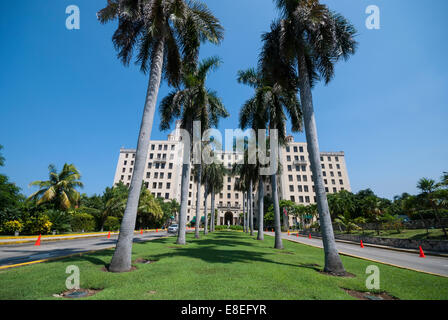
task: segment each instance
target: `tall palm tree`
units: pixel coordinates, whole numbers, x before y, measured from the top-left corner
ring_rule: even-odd
[[[271,28],[271,32],[264,35],[265,45],[270,46],[282,53],[283,58],[297,68],[301,103],[303,111],[308,150],[314,180],[319,211],[325,255],[325,264],[324,271],[338,275],[346,274],[336,247],[330,214],[323,182],[317,131],[311,89],[314,83],[322,77],[327,84],[334,76],[334,64],[341,58],[348,59],[350,55],[354,54],[357,43],[354,39],[356,29],[342,16],[329,10],[325,5],[320,4],[318,0],[275,0],[276,5],[281,11],[281,20],[274,23]],[[275,69],[275,60],[265,60],[264,68]],[[273,73],[284,79],[285,78],[274,69]]]
[[[216,157],[213,163],[209,164],[205,164],[203,169],[204,175],[206,182],[207,187],[208,185],[208,191],[211,197],[210,229],[209,227],[210,232],[215,232],[215,195],[221,192],[223,188],[224,184],[224,176],[228,174],[228,171],[216,156]]]
[[[439,214],[439,209],[437,204],[439,196],[441,189],[440,191],[441,184],[432,179],[422,178],[417,182],[417,188],[422,192],[418,196],[425,202],[427,207],[433,209],[435,217],[437,221],[441,226],[445,236],[448,240],[448,234],[443,224]],[[441,191],[444,193],[444,190]],[[444,203],[444,200],[441,201]]]
[[[143,73],[149,72],[149,81],[138,141],[133,175],[130,186],[130,190],[117,244],[109,269],[113,272],[122,272],[129,271],[131,267],[131,251],[141,186],[145,168],[159,88],[163,73],[170,85],[177,85],[181,82],[182,56],[188,65],[197,60],[200,43],[207,41],[218,44],[223,38],[223,29],[218,20],[202,2],[193,0],[189,1],[181,0],[108,0],[108,5],[97,13],[98,19],[102,24],[118,19],[118,27],[113,36],[113,42],[118,52],[118,57],[126,67],[130,63],[135,49],[138,50],[136,61]]]
[[[174,119],[180,117],[182,120],[181,128],[185,129],[189,134],[191,138],[193,134],[193,121],[199,121],[201,125],[201,136],[205,129],[218,126],[219,119],[223,117],[228,117],[228,114],[220,98],[218,97],[216,92],[206,88],[206,80],[209,72],[216,69],[221,63],[219,58],[215,57],[211,57],[201,61],[198,66],[191,67],[186,70],[183,76],[183,87],[172,91],[162,101],[160,105],[161,113],[161,120],[160,129],[165,130],[169,128]],[[189,184],[191,171],[191,164],[190,157],[193,145],[184,145],[184,150],[187,154],[184,158],[184,162],[182,167],[181,196],[179,226],[177,244],[185,245],[186,220]]]
[[[77,205],[80,199],[80,195],[76,188],[83,188],[83,183],[79,181],[81,179],[81,175],[77,169],[73,164],[69,164],[65,163],[61,171],[58,173],[56,168],[53,164],[49,165],[49,180],[45,181],[35,181],[29,184],[32,186],[38,186],[39,190],[33,193],[29,198],[30,199],[37,200],[37,205],[44,203],[53,203],[57,208],[65,211]]]
[[[286,146],[286,114],[290,117],[293,131],[300,131],[302,127],[301,108],[294,89],[293,81],[282,84],[278,82],[274,82],[271,70],[259,70],[251,69],[239,72],[238,81],[255,89],[255,95],[247,101],[242,107],[240,111],[240,126],[243,130],[249,127],[255,129],[268,129],[271,137],[273,129],[278,131],[278,143],[282,146]],[[275,240],[275,249],[283,249],[281,234],[281,221],[279,204],[278,185],[278,171],[270,176],[272,189],[272,195],[274,210]],[[290,79],[294,79],[293,72],[283,63],[279,62],[276,67],[283,70],[290,75]],[[274,56],[275,52],[269,52]],[[266,56],[262,54],[262,60]]]

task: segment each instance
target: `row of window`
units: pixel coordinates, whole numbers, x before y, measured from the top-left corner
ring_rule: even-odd
[[[165,151],[169,150],[168,149],[168,145],[167,144],[163,145],[159,144],[161,145],[158,145],[158,150],[161,151],[163,147],[164,152]],[[152,146],[151,144],[151,151],[154,151],[155,150],[155,146],[157,146],[153,144]],[[175,145],[171,145],[171,150],[175,150]]]

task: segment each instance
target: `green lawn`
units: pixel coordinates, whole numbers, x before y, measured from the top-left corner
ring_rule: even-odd
[[[425,239],[434,240],[447,240],[444,235],[442,229],[429,229],[429,234],[428,236],[425,229],[408,229],[402,230],[400,234],[395,230],[380,230],[380,235],[378,235],[376,230],[364,230],[364,234],[362,230],[353,231],[349,234],[356,235],[361,235],[377,237],[392,238],[406,239],[421,240]],[[335,230],[335,233],[340,234],[345,234],[345,233]]]
[[[151,264],[136,264],[137,270],[127,273],[115,274],[102,271],[103,266],[109,263],[114,250],[107,250],[87,255],[0,271],[0,299],[59,299],[52,296],[65,291],[66,267],[73,264],[80,268],[81,288],[104,289],[94,296],[84,299],[269,299],[354,299],[341,288],[365,291],[366,267],[374,263],[367,261],[343,256],[342,259],[347,271],[357,276],[353,278],[339,278],[320,273],[318,269],[323,267],[323,250],[284,240],[285,250],[273,250],[273,238],[268,236],[264,242],[260,242],[242,232],[220,231],[196,241],[191,233],[187,235],[188,244],[182,247],[175,244],[175,237],[154,240],[146,243],[134,244],[133,251],[133,259],[144,258],[158,261]],[[381,274],[381,290],[401,299],[448,299],[448,278],[440,277],[378,264]]]

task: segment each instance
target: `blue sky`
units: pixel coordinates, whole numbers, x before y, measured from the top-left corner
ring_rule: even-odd
[[[2,49],[0,53],[0,142],[4,147],[3,154],[6,158],[6,166],[0,169],[28,195],[34,190],[27,187],[31,181],[46,179],[50,162],[61,168],[65,162],[76,164],[82,174],[86,194],[101,193],[105,187],[112,185],[120,147],[135,148],[148,79],[134,66],[124,68],[117,59],[111,40],[115,25],[100,25],[96,19],[96,12],[105,5],[106,0],[26,0],[2,2],[0,10]],[[446,58],[448,33],[446,22],[447,0],[432,0],[424,3],[414,0],[326,0],[329,7],[347,17],[358,29],[359,51],[347,62],[337,64],[335,79],[327,86],[319,85],[313,90],[321,151],[345,151],[351,185],[354,192],[367,188],[374,190],[378,195],[390,198],[403,192],[416,193],[415,182],[422,177],[438,178],[448,167],[447,121],[448,117],[448,63]],[[261,34],[269,30],[270,22],[279,15],[271,0],[207,0],[206,2],[225,27],[225,41],[219,46],[204,45],[201,57],[219,55],[225,64],[209,77],[209,87],[218,91],[232,116],[221,122],[220,129],[237,127],[239,107],[253,92],[235,82],[237,70],[256,66]],[[69,31],[65,27],[65,7],[76,4],[81,10],[81,29]],[[365,8],[373,3],[381,9],[381,30],[367,30]],[[152,134],[153,139],[165,139],[167,133],[158,131],[158,116]],[[159,101],[168,93],[169,89],[164,83],[160,89]],[[304,134],[294,134],[296,141],[305,141]]]

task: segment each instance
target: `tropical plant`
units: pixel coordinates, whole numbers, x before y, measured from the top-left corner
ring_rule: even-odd
[[[20,221],[16,220],[12,220],[14,221],[9,221],[4,223],[1,229],[2,231],[3,232],[7,234],[14,234],[16,231],[19,232],[23,229],[24,226],[23,225]]]
[[[265,52],[275,53],[280,52],[278,60],[275,54],[267,54],[262,63],[264,69],[271,70],[271,74],[281,83],[291,82],[284,72],[279,71],[276,66],[285,62],[298,71],[298,84],[304,121],[308,151],[310,159],[319,210],[325,256],[325,262],[324,271],[338,275],[344,275],[345,271],[336,247],[330,214],[323,181],[316,123],[311,89],[314,83],[322,77],[326,84],[334,77],[334,64],[341,58],[346,59],[355,52],[356,44],[354,37],[357,30],[342,16],[329,10],[325,5],[320,4],[318,0],[275,0],[275,4],[281,12],[281,19],[272,24],[271,31],[263,36],[265,44]]]
[[[40,214],[33,216],[29,217],[24,223],[24,232],[30,234],[34,235],[39,234],[46,234],[50,233],[52,225],[47,215],[40,213]]]
[[[65,163],[61,171],[58,173],[56,168],[52,163],[49,167],[49,180],[45,181],[35,181],[29,184],[32,186],[38,186],[39,190],[32,194],[28,199],[36,200],[37,205],[45,203],[50,203],[54,204],[55,208],[65,211],[77,205],[80,199],[80,195],[76,188],[83,188],[83,183],[79,181],[81,177],[80,173],[74,165]]]
[[[214,161],[210,164],[203,164],[203,170],[206,181],[211,197],[211,209],[210,213],[215,212],[215,195],[221,192],[223,188],[224,184],[224,176],[228,174],[228,171],[216,156],[214,154]],[[211,214],[210,217],[210,222],[209,220],[210,226],[209,231],[214,233],[215,229],[216,219],[216,214]]]
[[[140,223],[140,227],[146,227],[151,224],[161,220],[163,216],[163,212],[161,207],[160,207],[159,203],[150,192],[146,188],[142,188],[137,213],[137,217]]]
[[[260,70],[251,69],[239,72],[238,81],[251,87],[255,90],[254,96],[247,101],[242,107],[240,113],[240,127],[243,129],[267,129],[269,133],[269,138],[279,145],[286,146],[286,112],[289,116],[292,124],[292,131],[300,131],[302,122],[299,102],[296,96],[293,85],[282,86],[280,82],[274,82],[271,70]],[[278,171],[270,175],[272,191],[272,197],[274,205],[275,231],[275,249],[282,249],[280,213],[277,180]],[[268,59],[268,56],[277,54],[272,49],[265,46],[261,55],[261,60]],[[272,154],[272,157],[278,161],[278,155]],[[279,63],[277,67],[281,69],[283,64]],[[260,144],[265,142],[258,141]],[[275,62],[279,62],[278,58]]]
[[[180,83],[183,66],[182,60],[188,65],[196,61],[200,44],[206,41],[214,43],[219,43],[223,37],[223,29],[218,20],[212,14],[205,4],[199,1],[169,0],[150,1],[146,0],[109,0],[107,6],[98,12],[98,19],[102,24],[118,19],[118,27],[112,39],[115,47],[118,51],[118,57],[127,67],[132,59],[134,49],[138,50],[136,62],[143,73],[149,72],[150,76],[137,146],[133,177],[131,181],[129,194],[116,249],[109,268],[111,272],[122,272],[131,270],[131,256],[133,233],[135,228],[137,212],[142,181],[146,163],[159,88],[163,74],[170,85],[176,86]]]
[[[66,211],[50,209],[45,212],[49,219],[52,224],[52,230],[60,233],[67,232],[71,231],[71,225],[72,215]]]
[[[351,233],[353,230],[357,230],[361,228],[351,219],[350,218],[343,215],[339,215],[338,218],[335,218],[334,221],[337,224],[344,227],[347,234]]]
[[[95,220],[93,216],[91,214],[79,212],[75,212],[72,218],[71,227],[72,225],[72,230],[76,232],[90,232],[95,230]]]
[[[206,87],[206,80],[209,73],[220,65],[220,59],[216,57],[212,57],[201,61],[198,66],[190,66],[183,75],[182,80],[183,87],[172,91],[168,96],[163,99],[160,106],[161,112],[161,118],[160,129],[165,130],[169,129],[171,124],[175,119],[180,117],[182,122],[181,127],[192,137],[197,135],[202,136],[203,130],[217,126],[220,118],[229,116],[216,92],[211,90]],[[190,144],[191,138],[189,139],[183,139],[184,145],[184,158],[182,167],[181,190],[181,203],[177,244],[185,245],[186,219],[188,200],[189,186],[191,171],[191,153],[194,146]],[[196,120],[201,123],[200,129],[194,128],[193,124]],[[200,130],[197,132],[192,132],[195,130]]]

